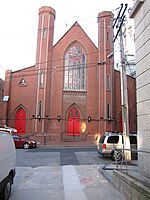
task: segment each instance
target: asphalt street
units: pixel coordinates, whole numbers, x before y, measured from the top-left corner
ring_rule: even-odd
[[[10,200],[62,200],[104,200],[102,199],[111,200],[126,200],[99,171],[100,167],[107,165],[109,163],[113,163],[109,158],[104,159],[98,155],[95,149],[64,149],[41,149],[39,148],[37,149],[26,150],[20,149],[17,150],[17,158],[16,175],[11,195]]]
[[[90,148],[92,147],[86,148],[72,148],[68,147],[66,148],[41,148],[25,150],[23,149],[17,149],[17,166],[31,167],[44,166],[52,166],[75,165],[90,165],[104,163],[112,163],[112,160],[109,158],[104,158],[99,155],[96,150],[96,148]]]

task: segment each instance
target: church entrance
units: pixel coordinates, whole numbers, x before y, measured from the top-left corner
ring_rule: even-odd
[[[26,126],[26,113],[23,108],[19,108],[16,113],[15,118],[15,122],[14,126],[15,124],[15,129],[17,129],[19,135],[20,134],[25,134]]]
[[[80,136],[80,114],[78,110],[74,105],[70,110],[68,114],[67,127],[67,135],[70,136]]]

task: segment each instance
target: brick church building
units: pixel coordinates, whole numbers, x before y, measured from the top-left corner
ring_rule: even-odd
[[[98,49],[79,24],[77,21],[72,26],[54,46],[53,44],[55,13],[53,8],[44,6],[39,9],[39,19],[37,41],[36,61],[35,65],[16,71],[7,70],[5,76],[4,97],[1,103],[0,113],[1,123],[16,128],[19,134],[33,138],[43,144],[48,145],[62,142],[70,145],[80,143],[82,144],[93,143],[95,137],[101,135],[106,131],[122,131],[121,97],[120,72],[114,69],[114,60],[106,58],[113,50],[113,31],[112,26],[113,20],[113,16],[112,12],[105,11],[98,14]],[[127,75],[129,107],[129,126],[132,131],[136,131],[136,100],[135,79]]]

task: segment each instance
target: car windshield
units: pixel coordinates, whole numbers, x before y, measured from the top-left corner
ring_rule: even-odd
[[[13,135],[13,139],[19,139],[19,136]]]

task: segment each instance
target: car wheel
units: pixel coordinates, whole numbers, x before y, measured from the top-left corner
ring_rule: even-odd
[[[0,199],[3,200],[8,200],[10,196],[11,190],[12,181],[11,176],[8,176],[8,178],[4,187],[1,193],[0,194]]]
[[[118,150],[114,150],[116,151],[112,151],[111,156],[112,160],[116,161],[120,161],[122,158],[122,152]]]
[[[30,146],[29,143],[24,143],[23,146],[24,149],[29,149]]]

